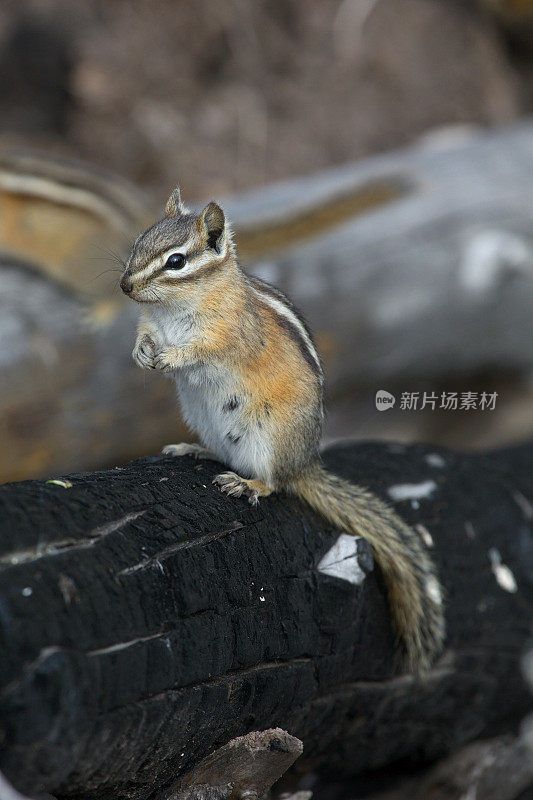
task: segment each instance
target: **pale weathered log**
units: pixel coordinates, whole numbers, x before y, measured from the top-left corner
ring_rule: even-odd
[[[160,376],[135,368],[131,358],[137,311],[132,305],[125,307],[119,317],[102,324],[90,319],[87,306],[77,293],[54,282],[20,264],[4,263],[1,267],[0,328],[0,481],[75,469],[81,465],[112,464],[123,458],[156,452],[171,438],[184,438],[185,432],[180,424],[169,382]]]
[[[255,272],[285,288],[308,317],[325,360],[329,390],[333,393],[343,386],[383,388],[400,377],[408,390],[410,380],[432,379],[493,369],[527,373],[533,367],[533,166],[533,123],[525,122],[508,129],[484,133],[449,134],[414,147],[226,199],[225,205],[235,226],[241,258]],[[11,254],[3,260],[0,306],[0,431],[6,444],[0,453],[0,480],[110,463],[154,450],[167,441],[182,438],[170,385],[159,377],[136,372],[129,358],[134,336],[136,309],[116,290],[117,271],[97,277],[103,270],[120,268],[104,260],[97,246],[118,248],[124,256],[133,237],[156,213],[127,191],[114,189],[113,178],[94,180],[90,171],[51,169],[46,161],[6,159],[0,166],[0,248]],[[63,204],[51,200],[50,178],[62,187],[75,179],[87,190],[66,191]],[[13,257],[36,266],[32,273]],[[49,180],[31,182],[32,172]]]
[[[532,367],[533,307],[533,123],[527,122],[507,129],[485,133],[447,132],[405,150],[385,155],[302,179],[297,179],[230,200],[227,208],[242,230],[264,230],[267,222],[301,215],[308,223],[304,233],[287,232],[280,245],[265,253],[256,250],[253,271],[286,289],[306,313],[327,355],[329,385],[436,376],[493,368],[526,370]],[[352,213],[337,212],[325,227],[313,222],[313,210],[326,209],[329,203],[340,198],[352,199],[365,188],[382,188],[382,203]]]

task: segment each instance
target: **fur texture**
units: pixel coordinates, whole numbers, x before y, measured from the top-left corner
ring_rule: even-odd
[[[245,274],[237,263],[230,232],[221,207],[211,202],[198,217],[185,210],[178,190],[173,192],[166,206],[166,216],[137,239],[121,282],[123,290],[144,307],[133,356],[141,367],[159,369],[173,375],[186,423],[198,434],[203,446],[171,445],[164,450],[175,455],[214,456],[232,469],[214,479],[223,492],[237,496],[246,495],[252,503],[273,491],[283,490],[296,494],[337,527],[369,540],[386,581],[391,607],[407,668],[415,672],[428,668],[444,640],[444,621],[441,592],[434,567],[418,534],[406,525],[393,510],[367,491],[327,472],[321,465],[318,451],[323,421],[323,372],[313,339],[301,315],[278,289]]]

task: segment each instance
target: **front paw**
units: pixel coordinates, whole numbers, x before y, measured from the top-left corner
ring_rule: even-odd
[[[173,348],[162,348],[157,350],[156,350],[153,361],[154,368],[162,371],[166,373],[170,373],[178,369],[183,365],[178,351]]]
[[[132,353],[132,356],[137,365],[145,369],[155,369],[155,363],[156,347],[154,341],[149,336],[145,334],[137,342]]]

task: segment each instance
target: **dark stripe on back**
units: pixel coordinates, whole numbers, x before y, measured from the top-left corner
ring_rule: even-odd
[[[301,312],[283,292],[276,287],[260,279],[253,276],[248,276],[256,288],[260,290],[283,303],[294,315],[303,326],[316,350],[316,347],[313,334]]]
[[[320,380],[322,379],[322,370],[311,353],[304,339],[296,327],[285,317],[277,313],[269,306],[265,304],[265,306],[272,314],[277,325],[285,330],[293,341],[298,347],[303,357],[316,377]]]

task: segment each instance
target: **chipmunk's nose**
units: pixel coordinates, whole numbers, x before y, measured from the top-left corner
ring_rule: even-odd
[[[131,294],[133,287],[133,282],[131,276],[126,273],[121,277],[120,286],[122,290],[125,294]]]

